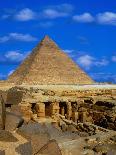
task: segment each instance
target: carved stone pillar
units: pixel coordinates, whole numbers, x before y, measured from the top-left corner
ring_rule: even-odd
[[[59,103],[55,102],[56,103],[52,103],[51,106],[51,114],[54,115],[56,113],[60,114],[59,113]]]
[[[64,107],[61,107],[61,115],[63,115],[64,117],[65,111]]]
[[[79,113],[77,112],[72,112],[72,120],[77,123],[77,121],[79,118]]]
[[[43,103],[37,103],[36,106],[37,116],[41,118],[41,117],[45,117],[45,104]]]
[[[71,102],[68,102],[67,105],[67,119],[69,119],[70,120],[72,116],[72,109]]]
[[[83,123],[86,122],[87,118],[86,112],[84,110],[83,115]]]
[[[86,109],[81,107],[79,110],[79,121],[84,123],[85,122],[86,122],[87,117],[87,113]]]
[[[27,103],[20,103],[19,106],[23,115],[24,119],[24,120],[28,121],[31,120],[32,117],[31,104]]]

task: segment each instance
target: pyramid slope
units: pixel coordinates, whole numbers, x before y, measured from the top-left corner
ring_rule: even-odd
[[[17,83],[18,84],[63,84],[89,84],[93,83],[93,81],[85,72],[81,70],[79,66],[74,63],[65,53],[61,51],[59,47],[47,36],[40,42],[40,43],[24,61],[17,69],[14,73],[9,76],[8,81]]]

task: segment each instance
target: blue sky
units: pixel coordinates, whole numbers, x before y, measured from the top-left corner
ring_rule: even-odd
[[[94,0],[67,0],[60,0],[62,1],[54,0],[33,0],[12,0],[12,4],[10,0],[1,0],[0,5],[0,79],[6,79],[17,67],[38,43],[46,34],[50,36],[63,50],[91,76],[94,80],[103,82],[106,81],[116,83],[116,70],[115,72],[116,64],[116,0],[100,0],[102,1]]]

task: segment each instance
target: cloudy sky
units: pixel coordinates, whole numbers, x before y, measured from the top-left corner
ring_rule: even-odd
[[[11,0],[0,0],[0,79],[6,79],[17,67],[22,61],[46,34],[56,41],[59,46],[77,63],[96,81],[105,81],[112,82],[116,83],[116,0],[85,0],[87,1],[81,0],[33,0],[35,1],[29,0]]]

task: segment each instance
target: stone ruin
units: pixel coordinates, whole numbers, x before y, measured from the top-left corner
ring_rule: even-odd
[[[17,154],[26,155],[72,155],[116,155],[116,85],[102,84],[97,84],[78,66],[63,52],[59,48],[47,35],[18,68],[7,80],[0,83],[1,106],[0,111],[1,115],[0,128],[1,126],[0,141],[0,154],[13,155]]]

